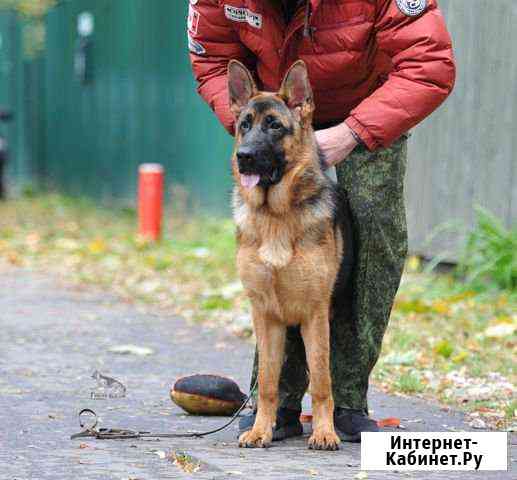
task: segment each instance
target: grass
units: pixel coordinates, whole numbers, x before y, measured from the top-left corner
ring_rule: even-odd
[[[475,288],[483,290],[490,286],[502,289],[517,289],[517,229],[508,229],[503,226],[499,219],[483,208],[477,206],[476,210],[477,218],[477,226],[467,235],[467,240],[461,253],[458,273],[465,277],[465,281]]]
[[[396,380],[394,385],[397,390],[403,393],[411,394],[418,393],[422,392],[425,388],[421,380],[419,375],[413,372],[405,372],[400,375]]]
[[[123,297],[180,313],[191,321],[226,326],[241,335],[250,335],[249,306],[237,278],[234,259],[235,250],[234,227],[231,220],[199,216],[187,219],[177,210],[167,212],[163,241],[152,244],[135,235],[136,216],[133,209],[102,208],[89,201],[48,194],[0,203],[0,261],[37,270],[49,271],[73,281],[100,285]],[[396,301],[381,355],[372,377],[377,386],[387,391],[431,398],[481,416],[489,424],[499,428],[515,425],[517,406],[515,402],[517,329],[517,293],[504,264],[496,262],[491,269],[479,267],[490,262],[494,251],[506,252],[514,234],[499,227],[493,229],[484,224],[478,232],[473,232],[466,247],[465,260],[458,271],[447,275],[426,272],[417,258],[410,258]],[[478,243],[482,253],[472,253]]]

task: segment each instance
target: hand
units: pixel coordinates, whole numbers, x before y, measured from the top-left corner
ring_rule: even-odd
[[[324,156],[325,162],[328,168],[337,164],[344,160],[352,151],[357,146],[358,142],[354,137],[350,128],[344,122],[342,123],[330,128],[321,130],[315,132],[317,143]]]

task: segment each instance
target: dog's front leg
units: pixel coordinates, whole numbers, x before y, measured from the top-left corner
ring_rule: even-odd
[[[272,439],[272,432],[276,417],[278,402],[278,390],[279,378],[284,355],[286,327],[273,316],[253,307],[253,321],[257,341],[259,356],[258,387],[258,410],[253,429],[242,434],[239,439],[239,447],[268,447]]]
[[[324,305],[316,311],[314,316],[301,325],[301,331],[304,342],[310,374],[313,416],[313,433],[309,440],[309,448],[320,450],[338,450],[340,441],[335,432],[333,418],[334,403],[332,395],[329,356],[330,344],[329,340],[330,330],[328,314],[329,310],[328,306]]]

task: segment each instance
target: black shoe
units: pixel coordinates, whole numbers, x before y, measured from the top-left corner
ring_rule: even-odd
[[[277,413],[276,424],[273,430],[273,436],[272,440],[275,441],[283,440],[291,437],[300,436],[303,434],[303,427],[299,419],[302,410],[295,410],[283,408],[278,408]],[[256,411],[241,418],[239,422],[239,436],[245,432],[251,430],[254,424],[256,416]]]
[[[360,410],[341,408],[335,408],[334,417],[334,423],[337,435],[339,436],[342,441],[357,443],[361,442],[361,432],[376,432],[380,431],[377,422],[368,417],[364,411]]]

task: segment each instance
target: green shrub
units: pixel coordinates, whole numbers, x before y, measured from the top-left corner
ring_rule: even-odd
[[[476,207],[477,223],[473,230],[468,233],[465,245],[460,253],[457,273],[464,277],[466,282],[477,288],[484,288],[494,286],[500,289],[514,290],[517,286],[517,228],[507,229],[497,217],[481,207]]]

